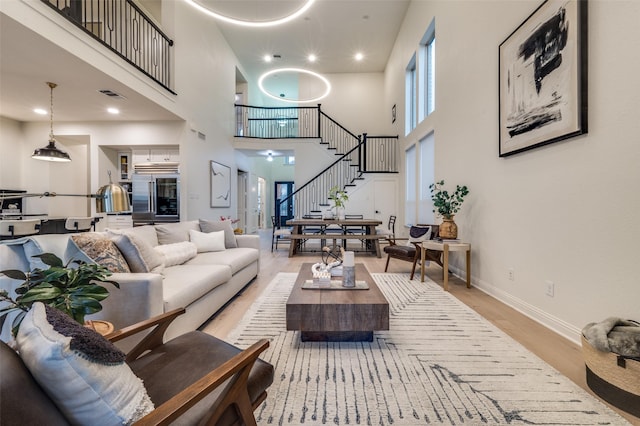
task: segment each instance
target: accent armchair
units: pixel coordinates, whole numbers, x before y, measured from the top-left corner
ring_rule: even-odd
[[[109,334],[106,338],[114,342],[143,331],[153,328],[145,338],[127,354],[126,362],[134,373],[142,380],[156,408],[136,423],[136,425],[164,425],[177,421],[181,424],[231,425],[235,424],[256,425],[253,411],[266,399],[266,390],[273,381],[273,366],[257,358],[269,345],[268,340],[262,339],[243,351],[210,335],[197,331],[188,332],[163,344],[163,336],[169,324],[185,310],[178,309]],[[9,426],[31,424],[68,425],[67,419],[35,380],[17,353],[2,341],[0,344],[0,424]]]
[[[388,269],[389,263],[392,258],[412,263],[412,267],[411,271],[410,280],[414,277],[416,265],[420,258],[420,251],[417,246],[419,242],[425,239],[435,239],[438,235],[439,225],[419,225],[410,227],[410,236],[406,244],[399,244],[394,235],[389,237],[389,245],[384,247],[384,252],[387,253],[387,259],[385,267],[385,273]],[[442,267],[442,251],[426,250],[426,259],[435,262]],[[428,236],[421,232],[429,226]]]

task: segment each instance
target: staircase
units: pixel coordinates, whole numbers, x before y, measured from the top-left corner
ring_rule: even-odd
[[[301,217],[307,214],[318,214],[330,206],[328,198],[329,189],[336,186],[348,192],[350,187],[356,186],[358,180],[363,180],[364,173],[397,173],[398,161],[397,146],[398,136],[370,136],[366,133],[356,136],[323,112],[319,103],[317,107],[258,107],[243,105],[236,105],[236,137],[262,139],[317,139],[337,156],[336,160],[313,178],[301,186],[287,198],[279,201],[283,203],[292,197],[296,217]],[[277,204],[275,210],[277,217],[281,209]],[[278,216],[276,223],[281,223]]]

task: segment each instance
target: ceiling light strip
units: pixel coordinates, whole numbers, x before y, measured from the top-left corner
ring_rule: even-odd
[[[200,11],[208,15],[225,22],[237,25],[251,27],[268,27],[280,25],[295,19],[305,13],[313,4],[316,0],[308,0],[301,8],[287,16],[278,19],[267,21],[249,21],[232,18],[224,15],[219,14],[200,4],[193,0],[184,0]]]
[[[258,81],[258,85],[261,91],[267,96],[280,101],[292,103],[305,103],[316,102],[328,96],[331,90],[331,84],[327,78],[315,72],[309,70],[298,68],[281,68],[268,71],[261,75]],[[272,94],[266,90],[262,82],[269,76],[276,73],[282,73],[284,72],[295,72],[309,74],[321,80],[325,84],[326,88],[325,92],[318,97],[304,100],[298,99],[298,100],[280,97]]]

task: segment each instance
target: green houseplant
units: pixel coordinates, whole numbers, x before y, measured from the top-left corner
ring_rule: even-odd
[[[439,233],[440,238],[453,239],[457,238],[457,226],[453,220],[454,215],[459,211],[465,198],[470,193],[466,185],[461,186],[457,184],[454,192],[450,192],[443,188],[445,183],[443,179],[430,185],[431,198],[434,204],[434,211],[443,217],[443,222],[440,226]]]
[[[119,283],[106,279],[112,274],[105,266],[73,260],[64,265],[61,259],[49,252],[33,256],[41,259],[50,268],[44,269],[36,268],[30,272],[25,272],[18,270],[5,270],[0,273],[10,278],[25,281],[15,289],[17,296],[15,300],[11,298],[6,290],[0,290],[0,302],[6,302],[5,306],[0,310],[0,330],[3,326],[8,314],[16,310],[21,312],[14,318],[12,325],[12,332],[15,337],[22,320],[34,302],[40,302],[58,309],[64,312],[82,325],[85,321],[85,315],[96,313],[102,310],[101,301],[108,297],[109,291],[99,283],[110,283],[119,289]],[[68,267],[73,263],[77,264],[76,268]]]
[[[328,197],[333,203],[333,207],[336,211],[336,216],[343,218],[344,214],[344,209],[346,201],[350,198],[348,197],[347,193],[338,186],[334,186],[330,188]]]

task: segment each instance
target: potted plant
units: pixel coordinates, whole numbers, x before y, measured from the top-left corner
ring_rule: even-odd
[[[333,186],[335,187],[330,188],[328,198],[334,203],[333,207],[336,211],[336,215],[340,219],[344,219],[344,209],[346,201],[349,199],[347,193],[338,186]]]
[[[456,239],[458,230],[453,218],[460,209],[464,199],[469,193],[467,186],[456,185],[455,191],[450,193],[443,188],[445,182],[442,180],[429,185],[431,193],[431,198],[434,204],[434,208],[433,212],[436,212],[443,217],[443,222],[439,228],[439,237],[447,239]]]
[[[105,299],[109,294],[108,290],[98,283],[110,283],[119,289],[119,283],[107,279],[112,273],[104,266],[74,260],[64,265],[61,259],[49,252],[33,256],[41,259],[49,268],[45,270],[37,268],[30,272],[15,270],[0,271],[0,273],[10,278],[25,281],[15,289],[17,296],[15,300],[11,298],[6,290],[0,290],[0,301],[9,303],[0,310],[0,328],[1,330],[9,313],[17,310],[21,311],[14,319],[12,325],[12,333],[15,337],[22,320],[34,302],[41,302],[64,312],[81,324],[85,324],[85,315],[96,313],[102,310],[101,301]],[[71,263],[78,264],[77,268],[69,267]]]

